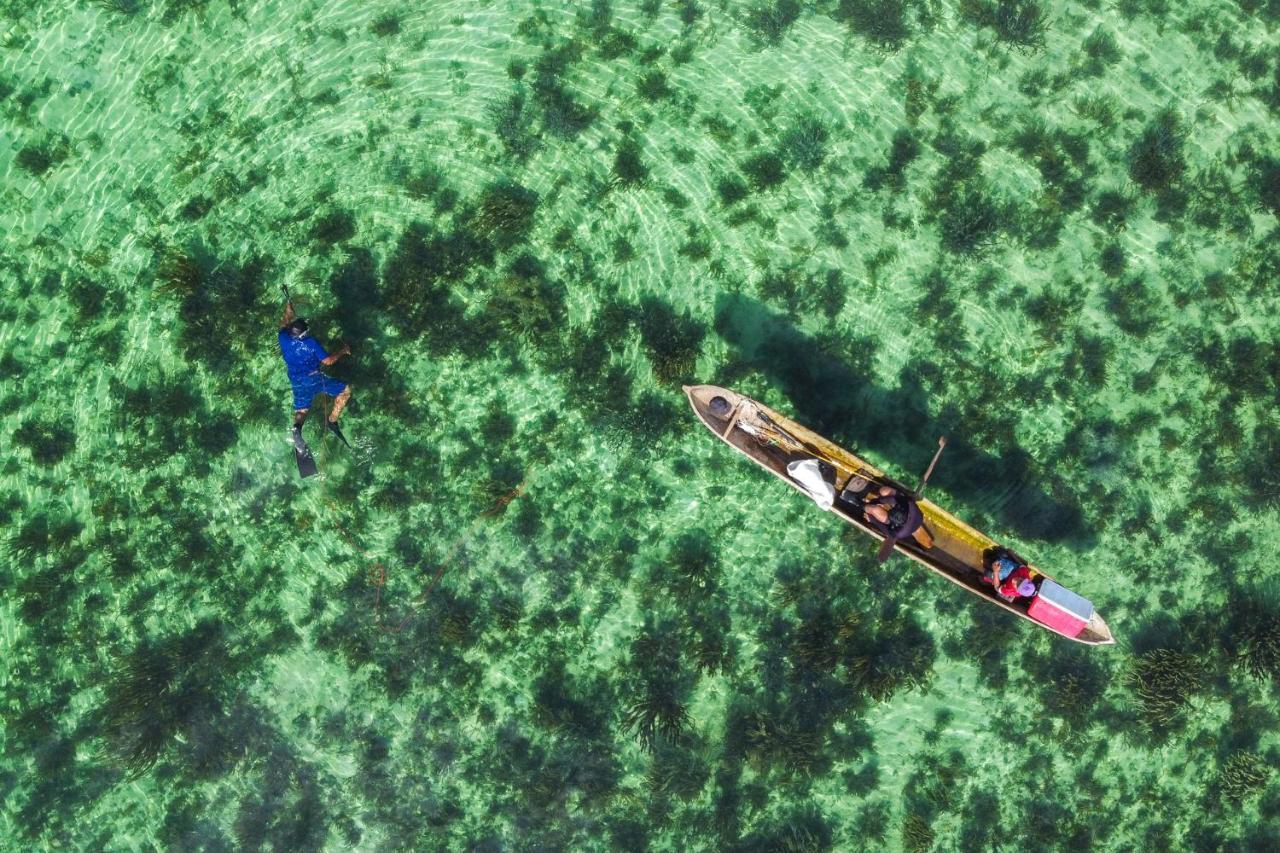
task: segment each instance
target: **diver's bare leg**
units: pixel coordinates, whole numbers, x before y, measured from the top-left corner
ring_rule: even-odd
[[[329,415],[329,421],[336,423],[342,411],[351,397],[351,387],[349,386],[334,399],[334,405],[332,410]]]

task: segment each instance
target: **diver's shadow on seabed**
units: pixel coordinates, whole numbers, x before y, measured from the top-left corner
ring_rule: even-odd
[[[920,472],[927,465],[941,434],[950,436],[944,457],[930,483],[971,504],[983,506],[1005,529],[1021,537],[1090,546],[1096,541],[1076,501],[1046,492],[1041,475],[1032,474],[1032,458],[1020,449],[999,457],[974,447],[963,439],[963,424],[941,422],[928,415],[925,392],[914,382],[909,369],[903,373],[905,388],[890,390],[875,384],[871,371],[876,343],[870,339],[837,355],[756,300],[737,295],[721,295],[716,302],[716,331],[735,348],[744,365],[758,371],[780,386],[790,400],[796,420],[852,450],[869,449],[906,472]]]

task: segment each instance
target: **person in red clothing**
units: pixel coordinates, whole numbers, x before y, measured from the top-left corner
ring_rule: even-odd
[[[988,562],[988,568],[982,578],[984,582],[995,585],[997,594],[1003,599],[1011,602],[1021,598],[1031,598],[1037,594],[1037,586],[1034,579],[1039,575],[1014,553],[1003,548],[995,550]]]
[[[997,589],[998,594],[1007,601],[1012,601],[1021,597],[1029,598],[1034,596],[1037,590],[1033,580],[1034,574],[1028,566],[1020,566],[1013,571],[1000,585]]]

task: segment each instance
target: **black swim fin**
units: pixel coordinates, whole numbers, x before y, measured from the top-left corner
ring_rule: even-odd
[[[301,478],[306,478],[316,475],[318,471],[315,459],[310,449],[302,438],[300,427],[295,427],[292,434],[296,460]]]
[[[340,429],[337,422],[330,420],[331,421],[326,421],[327,429],[339,438],[349,449],[351,446]]]
[[[309,449],[302,451],[295,450],[295,455],[298,466],[300,477],[307,478],[318,474],[318,469],[314,457]]]
[[[298,460],[298,476],[304,479],[316,475],[316,457],[311,455],[311,448],[303,444],[302,450],[298,450],[297,444],[293,445],[293,459]]]

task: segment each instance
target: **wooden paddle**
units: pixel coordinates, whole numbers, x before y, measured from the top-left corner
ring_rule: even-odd
[[[923,477],[919,487],[915,490],[914,497],[918,500],[922,495],[928,480],[933,472],[935,467],[946,444],[946,436],[938,438],[938,449],[935,454]]]

